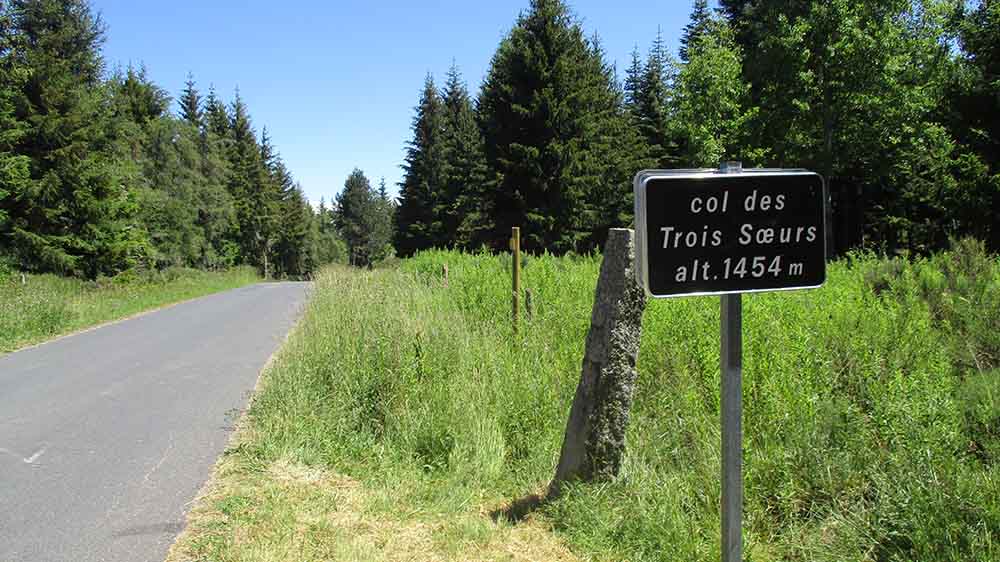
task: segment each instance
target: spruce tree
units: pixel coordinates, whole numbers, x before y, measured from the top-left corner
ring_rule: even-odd
[[[203,123],[203,114],[201,104],[201,98],[196,86],[193,75],[189,72],[180,100],[180,117],[197,130],[201,130]]]
[[[229,136],[231,123],[228,111],[224,103],[219,99],[214,90],[214,86],[210,86],[209,93],[206,99],[204,112],[205,124],[208,131],[221,139],[228,139]]]
[[[200,169],[205,186],[201,193],[203,212],[199,214],[199,223],[206,232],[207,245],[203,250],[202,262],[211,267],[224,267],[238,263],[240,256],[239,222],[236,217],[235,202],[230,190],[231,165],[229,159],[229,149],[231,142],[229,135],[229,115],[225,106],[211,87],[205,100],[201,116],[202,124],[199,135]]]
[[[318,206],[317,213],[317,221],[319,225],[321,232],[324,232],[332,227],[332,223],[326,221],[327,217],[326,215],[328,211],[325,200],[325,197],[321,197],[320,202]]]
[[[103,61],[99,53],[105,28],[84,0],[14,0],[10,6],[12,32],[20,46],[19,58],[30,71],[15,81],[14,100],[15,119],[25,125],[11,151],[30,158],[29,178],[14,183],[1,205],[8,216],[8,237],[23,267],[33,270],[52,271],[89,276],[115,272],[135,264],[143,252],[144,241],[135,225],[135,194],[121,188],[123,183],[116,161],[118,137],[106,90],[101,80]]]
[[[277,214],[275,229],[273,253],[274,257],[274,270],[277,274],[296,277],[301,277],[309,273],[315,261],[315,241],[312,231],[312,226],[315,221],[305,196],[281,158],[274,149],[265,128],[262,133],[260,142],[262,162],[266,164],[270,177],[270,181],[277,189],[275,207]]]
[[[964,55],[963,60],[968,77],[956,95],[950,96],[956,113],[961,118],[961,125],[953,128],[959,130],[959,138],[977,154],[988,168],[991,178],[976,191],[984,191],[983,200],[978,207],[994,220],[985,219],[981,214],[968,218],[967,223],[985,225],[989,230],[988,237],[992,251],[1000,251],[1000,195],[1000,97],[996,96],[1000,88],[1000,2],[980,0],[974,9],[966,13],[960,24],[960,37]]]
[[[278,199],[277,188],[261,158],[261,150],[256,138],[246,106],[237,92],[229,110],[230,118],[229,128],[230,132],[229,162],[231,167],[229,189],[233,198],[239,230],[239,242],[242,262],[259,266],[266,276],[270,274],[271,247],[275,241],[276,203]]]
[[[655,160],[655,168],[675,168],[684,166],[678,157],[681,149],[672,134],[671,120],[669,109],[672,101],[671,96],[677,64],[670,55],[663,40],[660,29],[648,54],[636,94],[637,100],[634,112],[636,125],[646,144],[648,155]]]
[[[346,263],[348,252],[345,242],[337,231],[335,214],[334,210],[327,207],[325,198],[321,198],[319,206],[314,218],[314,232],[316,252],[315,261],[316,265],[332,263]]]
[[[124,117],[141,127],[145,127],[149,122],[166,114],[170,102],[170,98],[165,91],[154,83],[148,78],[146,69],[144,65],[137,69],[130,65],[123,76],[116,77],[112,80],[115,91],[116,100]]]
[[[634,123],[634,117],[627,101],[627,95],[623,87],[619,84],[614,66],[604,63],[605,57],[596,35],[592,40],[593,62],[601,71],[610,87],[610,94],[605,101],[602,116],[598,121],[600,128],[593,150],[607,159],[598,180],[593,185],[591,201],[595,219],[591,234],[587,240],[586,248],[603,248],[609,228],[632,226],[633,221],[634,205],[632,178],[637,171],[655,167],[656,159],[650,156],[639,132]]]
[[[15,37],[12,28],[13,23],[9,13],[0,5],[0,259],[13,254],[10,219],[7,208],[14,203],[7,198],[13,193],[24,193],[28,191],[30,176],[30,159],[26,156],[18,154],[13,151],[27,131],[28,124],[16,118],[14,103],[18,82],[24,75],[26,69],[19,65],[12,52]]]
[[[1000,173],[1000,98],[996,95],[1000,87],[1000,3],[979,0],[978,5],[964,14],[959,24],[959,36],[963,52],[964,84],[951,93],[956,114],[960,119],[958,126],[954,127],[962,140],[983,156],[992,169],[993,173]]]
[[[631,54],[631,61],[630,65],[626,71],[626,77],[623,85],[625,106],[631,114],[637,115],[640,102],[641,91],[643,79],[643,62],[637,45],[635,45]]]
[[[360,169],[355,168],[345,182],[344,188],[336,198],[336,208],[335,212],[337,228],[346,243],[349,255],[348,264],[360,267],[370,267],[373,263],[369,233],[377,212],[374,195],[369,181]]]
[[[171,266],[201,266],[206,244],[205,233],[198,223],[202,202],[199,196],[203,186],[199,165],[197,138],[191,135],[185,123],[169,116],[148,122],[145,128],[142,157],[139,162],[141,185],[139,192],[141,224],[148,233],[152,247],[150,256],[154,264],[160,267]]]
[[[536,252],[544,250],[561,253],[573,250],[585,250],[594,244],[593,232],[598,226],[598,196],[602,189],[616,189],[603,183],[613,178],[618,186],[635,171],[615,170],[621,160],[615,153],[628,143],[614,136],[621,130],[615,126],[616,94],[607,67],[561,0],[532,0],[529,11],[520,16],[513,30],[505,37],[494,56],[479,99],[481,128],[484,136],[486,161],[498,180],[487,196],[495,229],[490,240],[495,249],[504,248],[512,226],[521,226],[523,248]]]
[[[691,49],[703,36],[709,33],[714,22],[706,0],[695,0],[689,23],[685,27],[680,42],[679,54],[681,59],[684,63],[688,63]]]
[[[293,184],[287,191],[279,206],[279,219],[277,239],[274,250],[276,271],[286,276],[301,277],[310,273],[315,258],[311,255],[314,251],[310,237],[313,218],[308,202],[298,185]]]
[[[260,149],[261,162],[267,169],[273,173],[277,171],[277,166],[280,160],[275,151],[270,139],[266,125],[262,129],[259,145]],[[283,163],[280,163],[282,170],[287,171],[284,167]],[[287,188],[290,189],[292,186],[288,184]]]
[[[395,205],[389,196],[386,188],[385,179],[381,178],[378,190],[372,194],[373,210],[369,218],[368,231],[367,253],[372,263],[377,263],[390,256],[392,250],[393,226],[395,211]]]
[[[439,241],[442,246],[470,248],[484,239],[486,232],[493,227],[488,222],[488,211],[484,204],[487,170],[483,153],[484,149],[471,100],[458,68],[453,64],[449,71],[442,97],[444,112],[442,140],[443,147],[444,175],[443,197],[439,198],[436,214],[441,217],[443,235]]]
[[[407,144],[403,180],[400,185],[399,207],[396,212],[394,244],[397,254],[407,257],[420,250],[442,245],[445,235],[441,218],[445,185],[445,168],[443,136],[445,117],[444,106],[432,76],[427,74],[412,126],[413,138]],[[344,235],[350,247],[351,239]]]
[[[194,141],[199,151],[199,157],[195,165],[199,168],[200,188],[197,193],[198,203],[198,213],[197,224],[203,232],[203,245],[201,249],[198,265],[205,268],[227,267],[236,262],[238,255],[237,237],[238,227],[233,199],[228,189],[228,162],[223,154],[211,147],[206,151],[205,147],[206,135],[187,127],[183,134]]]

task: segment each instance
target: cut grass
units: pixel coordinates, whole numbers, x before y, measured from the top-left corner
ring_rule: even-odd
[[[432,251],[402,262],[398,269],[371,272],[332,267],[319,276],[307,313],[264,378],[237,445],[230,448],[171,560],[563,560],[715,560],[719,558],[718,298],[694,298],[651,302],[645,315],[638,383],[622,476],[610,483],[570,486],[558,500],[540,505],[517,525],[491,515],[543,488],[552,475],[580,367],[600,257],[528,258],[522,275],[534,294],[535,311],[515,336],[509,322],[509,258]],[[746,506],[745,542],[748,559],[806,561],[1000,560],[1000,283],[1000,264],[977,247],[961,247],[955,252],[908,264],[856,257],[831,265],[826,286],[815,291],[749,295],[744,298],[744,407]],[[439,276],[445,262],[450,274],[447,287]]]
[[[189,526],[173,548],[166,562],[180,562],[197,560],[274,562],[349,561],[367,562],[384,561],[546,561],[569,562],[579,560],[550,535],[546,527],[535,522],[514,526],[504,522],[494,523],[486,515],[474,511],[446,514],[425,512],[414,506],[400,506],[389,488],[373,487],[327,469],[306,466],[296,461],[277,459],[263,467],[253,466],[244,455],[229,454],[217,464],[215,475],[189,517]]]
[[[182,269],[174,269],[143,276],[124,274],[116,278],[88,281],[51,275],[25,275],[23,284],[21,274],[0,276],[0,353],[8,352],[103,323],[128,317],[147,310],[220,291],[243,286],[260,281],[254,269],[246,267],[217,272]]]

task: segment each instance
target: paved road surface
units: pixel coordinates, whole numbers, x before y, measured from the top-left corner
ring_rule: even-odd
[[[95,561],[161,562],[173,540],[183,527],[188,504],[195,497],[228,439],[236,410],[244,407],[259,372],[294,323],[306,297],[307,283],[259,284],[198,299],[140,317],[0,357],[0,562]]]

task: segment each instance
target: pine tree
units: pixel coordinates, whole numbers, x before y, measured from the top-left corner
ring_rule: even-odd
[[[384,203],[391,203],[391,200],[388,194],[385,179],[384,177],[380,178],[379,187],[377,194],[380,201]]]
[[[528,12],[520,16],[513,30],[505,37],[494,56],[479,99],[480,117],[487,163],[498,181],[488,194],[492,223],[496,226],[490,241],[494,248],[505,248],[511,226],[521,226],[523,247],[530,251],[548,250],[559,253],[586,249],[595,242],[592,236],[599,222],[597,194],[609,176],[622,180],[635,171],[611,172],[619,160],[614,153],[627,144],[615,137],[614,112],[618,109],[614,89],[598,50],[585,37],[564,3],[558,0],[533,0]]]
[[[397,254],[407,257],[420,250],[440,245],[445,237],[441,216],[445,175],[444,146],[442,140],[445,119],[443,103],[432,76],[427,74],[412,126],[413,138],[407,145],[403,180],[400,186],[400,198],[395,220],[396,224],[394,243]],[[351,239],[345,235],[346,242],[351,246]]]
[[[216,267],[231,264],[231,259],[225,255],[227,240],[233,221],[232,200],[225,188],[225,177],[218,173],[218,155],[206,154],[205,134],[186,121],[167,114],[167,95],[146,78],[145,72],[130,68],[126,73],[112,77],[113,102],[129,157],[121,162],[128,169],[129,187],[137,196],[141,228],[151,240],[147,258],[156,266]]]
[[[30,71],[16,82],[14,95],[15,119],[26,125],[11,151],[31,159],[30,178],[15,183],[1,205],[8,216],[8,239],[23,267],[34,270],[54,271],[89,276],[115,272],[132,265],[141,257],[145,241],[140,238],[141,229],[135,228],[135,194],[122,189],[116,159],[118,137],[106,90],[101,80],[103,62],[99,50],[105,31],[85,0],[14,0],[10,5],[12,32],[23,47],[18,57]]]
[[[311,208],[300,186],[296,183],[281,157],[275,150],[265,127],[261,135],[260,148],[261,160],[267,169],[271,183],[277,188],[275,194],[278,199],[274,204],[277,214],[275,228],[273,252],[275,273],[286,276],[301,277],[309,274],[317,261],[316,254],[316,238],[313,227],[315,222]]]
[[[201,98],[194,81],[193,75],[189,72],[180,100],[180,117],[197,130],[201,130],[203,123],[203,114],[201,106]]]
[[[438,243],[443,246],[470,248],[481,242],[492,227],[488,222],[488,211],[484,204],[487,170],[483,153],[484,149],[471,100],[458,68],[452,63],[442,96],[444,116],[442,139],[442,157],[445,165],[443,195],[438,201],[436,212],[442,224],[442,236]]]

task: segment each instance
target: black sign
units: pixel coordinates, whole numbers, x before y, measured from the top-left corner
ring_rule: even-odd
[[[764,171],[748,170],[738,173],[649,171],[638,174],[635,179],[637,276],[651,296],[715,294],[817,287],[825,281],[825,240],[824,185],[821,177],[815,173],[797,170]]]

